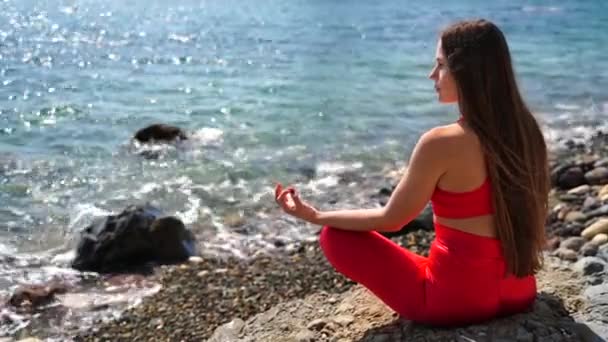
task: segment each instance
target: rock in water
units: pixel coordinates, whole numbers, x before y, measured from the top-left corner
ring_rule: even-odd
[[[178,127],[168,125],[164,124],[153,124],[137,131],[133,138],[136,140],[145,143],[154,141],[157,142],[169,142],[177,139],[184,140],[188,140],[187,136],[183,130]]]
[[[127,271],[140,268],[150,262],[165,264],[185,261],[196,253],[196,245],[194,236],[184,225],[180,220],[174,217],[161,217],[160,211],[152,206],[130,206],[118,215],[111,215],[95,222],[84,229],[77,247],[76,256],[72,264],[73,268],[83,271],[93,271],[102,273]]]
[[[53,282],[45,285],[24,285],[17,288],[11,296],[8,302],[11,306],[18,307],[28,306],[31,308],[35,308],[49,303],[53,301],[55,297],[55,294],[67,293],[67,286],[63,284]]]

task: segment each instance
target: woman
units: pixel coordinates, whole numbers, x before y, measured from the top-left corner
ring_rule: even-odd
[[[457,22],[442,32],[436,48],[436,63],[429,77],[433,81],[440,103],[458,103],[460,117],[456,123],[434,128],[423,134],[413,151],[407,171],[395,189],[388,203],[382,208],[325,212],[317,210],[301,199],[293,188],[282,189],[280,184],[276,187],[275,199],[287,213],[315,224],[324,225],[320,235],[320,244],[329,262],[345,276],[363,285],[404,318],[418,322],[436,325],[457,325],[474,323],[529,309],[536,296],[535,272],[541,267],[549,183],[546,146],[539,126],[522,99],[515,80],[509,50],[502,32],[491,22],[484,20]],[[430,199],[433,209],[436,235],[427,258],[414,254],[381,235],[378,231],[396,231],[418,215]]]

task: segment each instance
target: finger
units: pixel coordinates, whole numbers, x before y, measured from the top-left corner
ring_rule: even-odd
[[[275,200],[279,201],[278,200],[278,198],[282,190],[282,185],[279,183],[277,183],[275,187]]]
[[[294,187],[289,187],[287,188],[281,192],[277,198],[277,200],[282,201],[283,201],[287,194],[292,194],[296,191],[292,188]]]
[[[296,205],[299,206],[303,203],[302,202],[298,192],[294,191],[294,193],[292,195],[293,200]]]

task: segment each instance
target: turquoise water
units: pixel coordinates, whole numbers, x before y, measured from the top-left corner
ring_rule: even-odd
[[[299,1],[183,1],[2,0],[0,6],[0,252],[20,252],[67,248],[64,243],[95,216],[118,211],[128,204],[148,200],[207,233],[208,239],[238,250],[238,234],[229,234],[222,223],[226,214],[273,206],[269,193],[273,180],[294,181],[306,170],[316,170],[315,177],[302,183],[313,194],[338,190],[330,175],[346,168],[364,174],[378,171],[388,164],[404,162],[419,135],[429,127],[456,119],[456,109],[437,104],[432,83],[426,77],[432,66],[438,30],[457,19],[483,16],[500,24],[510,43],[518,77],[527,101],[545,124],[548,139],[581,134],[606,122],[608,112],[608,2],[602,1],[497,1],[461,1],[445,4],[437,0],[410,2],[388,0],[380,2],[323,0]],[[195,137],[185,145],[163,149],[159,160],[147,160],[137,155],[129,139],[137,129],[156,121],[185,127]],[[259,231],[267,229],[260,218]]]

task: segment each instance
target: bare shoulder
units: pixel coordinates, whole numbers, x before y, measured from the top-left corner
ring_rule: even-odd
[[[456,124],[449,124],[451,125],[439,126],[430,129],[421,136],[419,143],[426,145],[429,147],[444,149],[445,148],[455,148],[454,144],[460,145],[467,138],[467,134],[460,125]]]
[[[438,126],[430,129],[423,134],[417,144],[414,154],[419,156],[424,154],[424,157],[416,159],[423,159],[445,169],[453,168],[454,165],[460,165],[465,160],[469,160],[469,154],[476,149],[476,139],[471,133],[466,131],[458,124],[450,124],[452,125]]]

